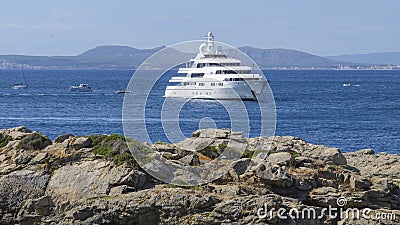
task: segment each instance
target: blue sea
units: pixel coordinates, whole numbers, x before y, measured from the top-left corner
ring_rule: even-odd
[[[286,71],[264,71],[275,98],[277,118],[276,135],[286,135],[297,136],[311,143],[320,144],[339,148],[345,152],[367,148],[371,148],[378,152],[400,153],[400,71],[342,71],[316,70],[304,71],[300,70]],[[123,134],[122,117],[123,94],[116,94],[115,90],[126,89],[134,71],[122,70],[101,71],[97,70],[0,70],[0,128],[7,128],[24,125],[33,130],[37,130],[53,139],[64,132],[78,135],[113,133]],[[214,119],[218,127],[230,127],[226,111],[217,103],[209,100],[201,101],[188,101],[182,109],[179,125],[186,137],[197,129],[200,118],[209,117]],[[159,121],[160,115],[159,107],[164,100],[162,97],[168,78],[167,74],[155,86],[148,101],[146,116],[150,119],[147,124],[152,141],[168,141],[162,133],[162,126]],[[95,90],[90,93],[70,93],[68,86],[87,83]],[[252,120],[259,119],[256,102],[244,102]],[[13,84],[23,82],[24,76],[29,88],[22,90],[11,90]],[[255,122],[249,136],[257,136],[260,130]],[[354,86],[343,87],[343,83],[350,83]]]

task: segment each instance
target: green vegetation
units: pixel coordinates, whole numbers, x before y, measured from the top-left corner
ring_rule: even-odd
[[[124,163],[128,163],[126,164],[131,167],[139,168],[139,164],[137,163],[135,159],[131,153],[124,153],[119,155],[118,155],[114,157],[114,162],[116,165],[120,165]]]
[[[128,142],[128,144],[130,151],[134,152],[135,156],[141,163],[146,164],[152,162],[154,159],[154,155],[151,153],[155,152],[147,146],[140,142],[136,140],[129,139]]]
[[[254,154],[254,151],[251,151],[246,149],[242,154],[241,158],[252,158]]]
[[[96,155],[101,155],[105,157],[103,158],[109,159],[112,155],[113,149],[111,147],[99,146],[95,146],[97,147],[93,148],[92,152]]]
[[[162,145],[167,145],[167,143],[165,142],[159,141],[159,140],[153,144],[157,144]]]
[[[299,157],[301,155],[299,153],[294,151],[290,151],[289,153],[295,158]]]
[[[130,152],[124,136],[117,134],[112,134],[110,135],[94,135],[88,136],[92,141],[92,145],[93,149],[92,152],[96,155],[101,155],[106,159],[112,161],[117,165],[122,165],[120,164],[126,163],[130,167],[140,168],[135,159]]]
[[[13,140],[11,136],[4,134],[0,134],[0,148],[5,146],[9,143],[8,142]]]
[[[44,148],[52,144],[51,140],[48,137],[36,132],[29,134],[23,138],[21,140],[17,146],[18,149],[37,150],[43,149]]]
[[[220,154],[220,153],[219,149],[215,146],[212,146],[210,145],[198,151],[200,153],[212,159],[213,159],[217,158]]]
[[[125,141],[125,137],[123,135],[117,134],[113,134],[109,135],[106,135],[105,140],[104,138],[104,142],[110,142],[116,140],[121,140]]]
[[[222,143],[218,145],[218,147],[221,151],[221,152],[225,149],[226,149],[228,145],[226,143]]]
[[[86,136],[92,140],[92,146],[95,147],[99,145],[101,145],[105,143],[109,143],[114,141],[117,140],[121,140],[125,141],[125,137],[123,135],[117,134],[113,134],[109,135],[94,135]]]

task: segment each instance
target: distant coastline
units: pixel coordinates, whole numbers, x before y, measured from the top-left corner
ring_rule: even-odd
[[[139,67],[144,60],[156,52],[166,47],[163,46],[151,49],[138,49],[127,46],[99,46],[76,56],[39,56],[17,55],[0,55],[0,69],[5,70],[104,70],[133,70]],[[354,55],[352,59],[350,55],[323,57],[295,50],[285,49],[261,49],[247,46],[238,48],[251,57],[261,69],[268,70],[400,70],[400,62],[393,64],[397,60],[395,52],[390,53],[372,54],[368,59],[367,55],[359,55],[363,58],[367,58],[369,62],[365,63],[353,61],[361,60]],[[388,61],[392,63],[373,63],[373,57],[377,58],[381,61],[388,54]],[[344,60],[344,59],[350,59],[354,62]],[[177,54],[185,54],[183,53],[177,52]]]

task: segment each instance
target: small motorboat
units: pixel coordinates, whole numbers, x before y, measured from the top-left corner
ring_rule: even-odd
[[[341,86],[346,87],[354,86],[350,83],[346,83]]]
[[[70,91],[73,92],[92,92],[92,91],[91,87],[87,84],[81,84],[78,86],[70,86]]]
[[[131,93],[131,91],[127,90],[117,90],[116,93],[119,94],[127,93]]]
[[[25,84],[16,84],[14,85],[10,88],[15,89],[17,90],[18,89],[26,89],[28,86]]]

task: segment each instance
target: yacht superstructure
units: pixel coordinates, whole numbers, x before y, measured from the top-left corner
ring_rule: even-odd
[[[179,68],[178,74],[186,74],[186,76],[180,76],[172,77],[168,82],[178,84],[174,86],[167,86],[165,92],[165,97],[186,98],[211,99],[232,99],[257,100],[261,91],[268,81],[260,74],[256,73],[252,73],[252,68],[248,66],[242,65],[240,60],[233,58],[222,52],[221,46],[215,49],[214,42],[214,38],[213,33],[209,32],[204,43],[199,46],[199,52],[195,58],[190,60],[186,68]]]

